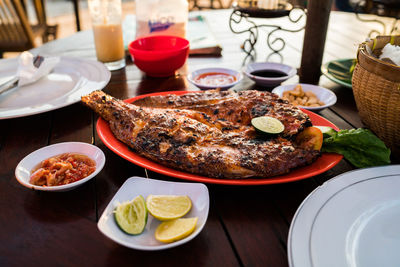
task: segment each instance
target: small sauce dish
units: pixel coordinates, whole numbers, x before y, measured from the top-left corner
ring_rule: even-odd
[[[324,103],[325,104],[317,107],[314,107],[298,105],[298,107],[312,111],[316,112],[322,110],[335,104],[337,100],[337,98],[335,94],[330,90],[323,87],[317,85],[307,84],[300,84],[302,88],[303,91],[306,92],[311,91],[318,99]],[[272,93],[278,94],[277,95],[282,98],[284,92],[287,91],[291,91],[299,84],[292,84],[290,85],[285,85],[279,86],[273,89]]]
[[[15,170],[15,175],[18,182],[22,185],[33,190],[50,191],[69,191],[81,185],[96,176],[102,169],[105,163],[105,156],[102,150],[95,146],[87,143],[77,142],[65,142],[44,147],[29,154],[20,161]],[[29,183],[33,170],[38,167],[41,162],[47,159],[65,153],[74,153],[84,155],[88,157],[94,161],[96,165],[95,171],[85,178],[79,180],[68,184],[55,186],[40,186]]]
[[[252,63],[248,64],[244,71],[245,75],[255,82],[259,85],[268,87],[272,87],[280,85],[283,82],[292,77],[297,73],[296,69],[290,66],[284,64],[267,62],[260,62],[258,63]]]
[[[204,90],[220,88],[221,89],[228,89],[232,87],[238,83],[242,80],[243,76],[240,72],[231,69],[223,68],[203,68],[205,69],[200,69],[190,73],[187,77],[190,82],[195,85],[199,88]]]

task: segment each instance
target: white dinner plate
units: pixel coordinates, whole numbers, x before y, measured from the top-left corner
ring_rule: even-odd
[[[361,267],[383,266],[388,267],[400,266],[400,195],[399,191],[400,185],[400,165],[387,166],[362,169],[348,172],[331,179],[313,191],[303,202],[298,209],[294,217],[289,231],[288,244],[288,253],[289,265],[293,267],[313,266],[317,267],[342,266]]]
[[[106,236],[112,240],[126,247],[141,250],[162,250],[178,246],[191,240],[201,232],[207,220],[209,209],[209,195],[207,187],[203,184],[195,183],[169,182],[138,177],[133,177],[126,180],[110,202],[102,214],[98,223],[98,229]],[[155,231],[157,227],[161,222],[156,219],[149,214],[147,223],[144,232],[138,235],[129,235],[123,232],[118,226],[115,221],[113,212],[118,204],[131,200],[140,194],[146,199],[149,194],[156,195],[185,195],[189,196],[192,202],[192,208],[183,218],[198,217],[198,221],[194,232],[187,237],[178,241],[168,244],[157,241],[154,236]]]
[[[67,57],[61,57],[59,62],[51,73],[32,84],[11,90],[0,95],[0,119],[4,119],[20,117],[36,114],[53,110],[78,102],[82,96],[96,90],[100,90],[106,86],[110,79],[111,75],[109,70],[102,63],[93,60]],[[4,81],[15,75],[18,65],[18,61],[16,57],[15,59],[1,61],[0,66],[0,81]]]

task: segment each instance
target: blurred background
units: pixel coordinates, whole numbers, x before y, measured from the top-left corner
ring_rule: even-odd
[[[34,34],[34,39],[33,43],[20,49],[14,48],[15,52],[10,52],[10,49],[4,49],[1,45],[7,44],[7,40],[0,33],[0,57],[8,58],[17,56],[21,51],[30,49],[52,39],[57,39],[69,36],[79,30],[87,30],[91,29],[91,23],[86,0],[10,0],[12,4],[19,3],[27,15],[28,23],[35,26],[34,31],[41,27],[44,28],[45,33]],[[365,13],[374,14],[378,16],[388,16],[394,18],[396,24],[400,19],[400,0],[332,0],[332,10],[357,13]],[[257,1],[255,0],[189,0],[189,10],[231,8],[235,1]],[[135,14],[135,0],[122,0],[123,9],[123,17],[129,14],[131,15]],[[307,0],[287,0],[295,6],[299,5],[303,7],[307,5]],[[398,29],[395,23],[387,26],[395,31]],[[36,7],[41,5],[42,12],[38,12]],[[0,32],[4,26],[0,21]],[[2,0],[1,5],[5,5]],[[77,17],[80,19],[78,24]]]

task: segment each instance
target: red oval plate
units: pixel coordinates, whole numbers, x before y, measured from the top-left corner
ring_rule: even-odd
[[[322,173],[332,168],[342,160],[342,155],[331,153],[323,153],[315,162],[310,165],[298,168],[293,170],[288,174],[267,178],[233,179],[221,179],[206,177],[173,169],[152,161],[143,157],[129,149],[127,145],[116,139],[111,131],[107,122],[100,117],[97,123],[97,131],[100,138],[106,146],[118,155],[127,160],[140,166],[161,174],[182,179],[206,183],[237,185],[258,185],[283,183],[295,181],[311,177]],[[337,130],[340,130],[335,125],[324,118],[312,112],[303,109],[301,110],[308,114],[313,124],[321,126],[329,126]],[[142,95],[125,100],[125,102],[131,103],[141,98],[151,96],[173,94],[179,95],[189,93],[189,91],[171,91],[169,92],[161,92],[143,95]]]

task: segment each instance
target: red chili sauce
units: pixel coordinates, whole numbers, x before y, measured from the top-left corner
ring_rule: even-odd
[[[204,85],[212,86],[216,86],[216,87],[225,85],[230,84],[236,81],[237,79],[236,77],[232,75],[227,73],[213,72],[208,72],[199,75],[195,77],[194,81],[199,84]]]
[[[37,167],[33,169],[30,179],[30,183],[35,185],[42,186],[54,186],[63,185],[75,182],[84,178],[88,176],[95,171],[96,167],[95,161],[84,155],[73,153],[65,153],[60,155],[49,158],[41,162]]]

